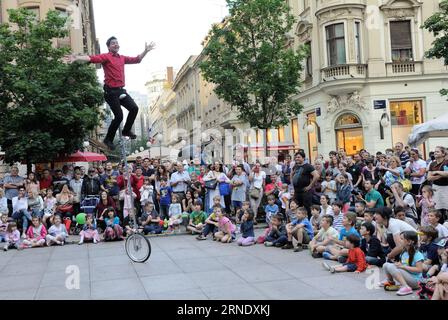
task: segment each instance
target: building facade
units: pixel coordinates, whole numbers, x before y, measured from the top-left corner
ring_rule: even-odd
[[[92,0],[0,0],[0,24],[9,22],[7,9],[27,8],[35,14],[37,19],[41,20],[45,18],[49,10],[57,10],[62,16],[69,17],[68,22],[69,34],[66,38],[54,40],[54,46],[61,47],[70,47],[74,54],[98,54],[101,50],[96,35],[94,13]],[[101,150],[95,144],[95,140],[98,140],[102,133],[100,126],[91,134],[90,144],[89,149],[93,151],[97,151]],[[0,160],[0,177],[3,171],[7,168],[1,165],[1,158]],[[21,175],[24,171],[23,166],[21,166]]]
[[[383,151],[398,142],[406,143],[413,126],[436,117],[448,111],[448,104],[438,91],[446,86],[447,69],[441,60],[427,59],[424,55],[434,40],[433,36],[421,27],[425,20],[439,9],[439,0],[422,1],[412,0],[332,0],[302,1],[290,0],[291,8],[299,20],[294,29],[295,46],[308,45],[311,49],[311,54],[305,62],[302,91],[296,98],[305,107],[299,117],[291,120],[292,132],[298,132],[298,145],[307,151],[312,160],[320,154],[327,155],[329,151],[344,148],[349,155],[364,149],[372,152]],[[425,155],[438,144],[447,144],[441,139],[431,139],[419,148]]]
[[[100,50],[99,44],[96,37],[94,13],[92,0],[0,0],[0,23],[5,23],[9,21],[7,10],[10,9],[27,8],[35,14],[37,19],[44,19],[49,10],[56,10],[62,15],[69,18],[68,24],[70,32],[69,36],[63,39],[59,39],[55,40],[55,46],[64,47],[70,47],[75,54],[97,54]]]

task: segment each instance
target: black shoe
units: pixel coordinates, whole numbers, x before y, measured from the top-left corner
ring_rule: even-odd
[[[283,246],[283,244],[279,243],[276,243],[274,246],[278,248],[284,247]]]
[[[127,131],[129,132],[122,131],[122,136],[126,136],[133,140],[137,138],[137,134],[136,136],[132,131]]]
[[[111,150],[115,150],[115,146],[114,146],[113,142],[105,139],[104,142],[105,145]]]
[[[294,247],[292,243],[288,243],[286,244],[281,248],[283,249],[290,250],[288,249],[293,249]]]

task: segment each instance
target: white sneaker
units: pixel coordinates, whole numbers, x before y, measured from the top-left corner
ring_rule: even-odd
[[[77,244],[80,245],[84,244],[83,243],[83,241],[81,241]]]
[[[93,241],[94,245],[95,244],[98,242],[95,238]]]

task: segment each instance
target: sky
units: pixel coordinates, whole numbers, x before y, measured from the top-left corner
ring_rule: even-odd
[[[202,49],[201,43],[210,29],[212,24],[221,21],[228,13],[225,0],[93,0],[96,31],[102,53],[107,52],[106,41],[110,36],[116,36],[119,42],[121,55],[135,56],[141,53],[144,49],[145,42],[155,42],[156,48],[147,55],[141,64],[126,66],[126,90],[131,91],[138,91],[142,93],[147,93],[144,84],[150,80],[153,73],[164,72],[167,66],[172,66],[178,71],[191,55],[198,55]],[[98,73],[102,82],[104,76],[101,69]]]

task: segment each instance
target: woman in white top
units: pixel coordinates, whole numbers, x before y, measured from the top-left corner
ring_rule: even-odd
[[[213,204],[213,198],[216,196],[220,196],[219,187],[219,182],[225,182],[230,183],[230,179],[226,176],[226,174],[222,172],[221,166],[219,162],[215,162],[215,164],[209,166],[209,171],[205,176],[203,180],[204,180],[204,182],[215,180],[217,181],[215,189],[207,189],[207,195],[208,199],[209,209],[212,210]],[[224,209],[225,205],[224,198],[225,197],[221,196],[221,205]]]
[[[412,185],[412,189],[411,192],[415,195],[419,194],[420,189],[421,185],[425,182],[426,178],[425,179],[426,173],[426,166],[427,168],[426,162],[419,157],[419,149],[412,149],[410,153],[410,160],[406,165],[406,169],[404,170],[405,174],[409,174]]]
[[[250,201],[251,208],[254,213],[254,224],[257,224],[256,218],[258,213],[258,209],[262,200],[263,196],[263,192],[265,184],[266,174],[265,172],[261,170],[261,165],[258,161],[249,176],[250,188],[250,193],[251,195],[253,189],[258,189],[258,198],[253,198],[250,194]]]

